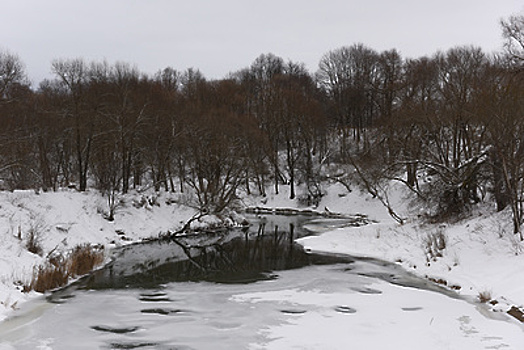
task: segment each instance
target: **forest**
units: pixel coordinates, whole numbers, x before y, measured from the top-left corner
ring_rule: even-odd
[[[405,59],[396,49],[378,52],[361,43],[328,51],[321,57],[317,71],[311,74],[302,63],[289,61],[270,53],[260,55],[248,67],[231,73],[223,79],[209,80],[197,69],[177,70],[169,66],[149,76],[128,63],[88,62],[81,58],[55,60],[50,64],[54,77],[33,87],[28,81],[22,59],[6,50],[0,53],[0,189],[32,189],[53,191],[72,186],[79,191],[96,188],[114,202],[118,194],[149,186],[161,190],[194,193],[195,205],[203,212],[220,213],[234,204],[239,190],[264,196],[270,184],[278,194],[280,185],[290,186],[290,196],[312,206],[323,196],[322,183],[336,180],[350,189],[356,177],[372,195],[389,205],[382,183],[392,180],[401,181],[432,209],[431,216],[445,219],[466,212],[472,205],[492,200],[498,210],[511,208],[515,233],[520,233],[524,217],[524,16],[513,16],[501,22],[505,50],[499,53],[486,53],[474,46],[460,46],[425,57]]]

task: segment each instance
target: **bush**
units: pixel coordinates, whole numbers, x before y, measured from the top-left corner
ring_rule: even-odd
[[[31,228],[28,233],[26,244],[26,247],[28,251],[34,254],[40,255],[41,257],[43,250],[41,246],[40,239],[38,231],[37,231],[32,228]]]
[[[26,247],[31,253],[36,254],[42,256],[43,250],[40,240],[41,234],[44,230],[45,226],[42,219],[31,216],[30,227],[29,227],[26,239]],[[19,238],[23,237],[20,226],[18,234]]]
[[[431,260],[436,260],[436,258],[443,256],[443,251],[447,246],[447,238],[444,233],[442,229],[440,229],[435,232],[431,233],[427,235],[424,241],[424,246],[426,253],[428,263]]]
[[[479,292],[478,298],[481,303],[486,303],[492,300],[492,296],[490,291],[481,291],[483,292]]]

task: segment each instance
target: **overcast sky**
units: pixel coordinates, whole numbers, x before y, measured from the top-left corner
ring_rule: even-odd
[[[142,71],[150,74],[168,66],[181,70],[191,67],[198,68],[207,78],[221,78],[232,72],[248,66],[262,53],[273,53],[287,60],[303,62],[311,72],[316,71],[320,57],[330,50],[360,42],[379,51],[395,48],[405,57],[419,57],[460,45],[478,45],[488,52],[501,50],[502,41],[499,20],[524,11],[523,0],[254,0],[2,0],[0,11],[0,48],[19,55],[25,64],[30,78],[35,85],[43,79],[51,77],[50,64],[53,59],[82,57],[88,60],[124,61],[135,65]]]

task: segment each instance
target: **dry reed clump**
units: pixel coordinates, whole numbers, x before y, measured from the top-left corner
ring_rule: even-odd
[[[491,291],[482,291],[478,293],[478,298],[481,303],[486,303],[492,300],[492,298]]]
[[[41,246],[38,232],[33,229],[30,229],[28,233],[27,241],[26,243],[26,247],[28,250],[30,252],[41,256],[43,252],[42,246]]]
[[[76,246],[72,253],[70,254],[69,259],[69,274],[74,277],[84,275],[88,273],[95,267],[103,263],[104,258],[104,254],[100,249],[96,248],[86,245]]]
[[[435,232],[431,233],[427,235],[424,241],[424,247],[426,252],[427,262],[434,261],[438,258],[443,256],[443,252],[447,246],[447,238],[445,234],[442,229],[439,229]]]
[[[32,280],[29,286],[25,286],[24,290],[28,291],[30,290],[34,290],[38,292],[43,292],[54,289],[67,284],[69,277],[66,270],[63,266],[55,266],[51,264],[47,264],[44,266],[39,266],[35,272]]]
[[[70,278],[77,277],[88,273],[97,266],[102,264],[104,260],[104,253],[102,249],[97,247],[93,247],[88,245],[77,245],[70,254],[65,257],[61,255],[50,257],[45,265],[37,267],[34,272],[30,284],[25,286],[23,290],[27,291],[34,290],[38,292],[43,292],[61,287],[67,284]]]

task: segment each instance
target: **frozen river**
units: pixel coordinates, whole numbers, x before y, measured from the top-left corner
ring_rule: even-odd
[[[99,272],[60,292],[28,303],[12,317],[0,325],[0,349],[351,349],[519,349],[524,340],[523,328],[503,315],[485,313],[482,306],[462,299],[411,275],[396,265],[372,260],[361,260],[343,256],[323,256],[304,253],[292,240],[306,233],[300,228],[305,218],[296,217],[274,222],[270,219],[245,231],[237,231],[226,236],[191,237],[126,247],[117,254],[114,262]]]

